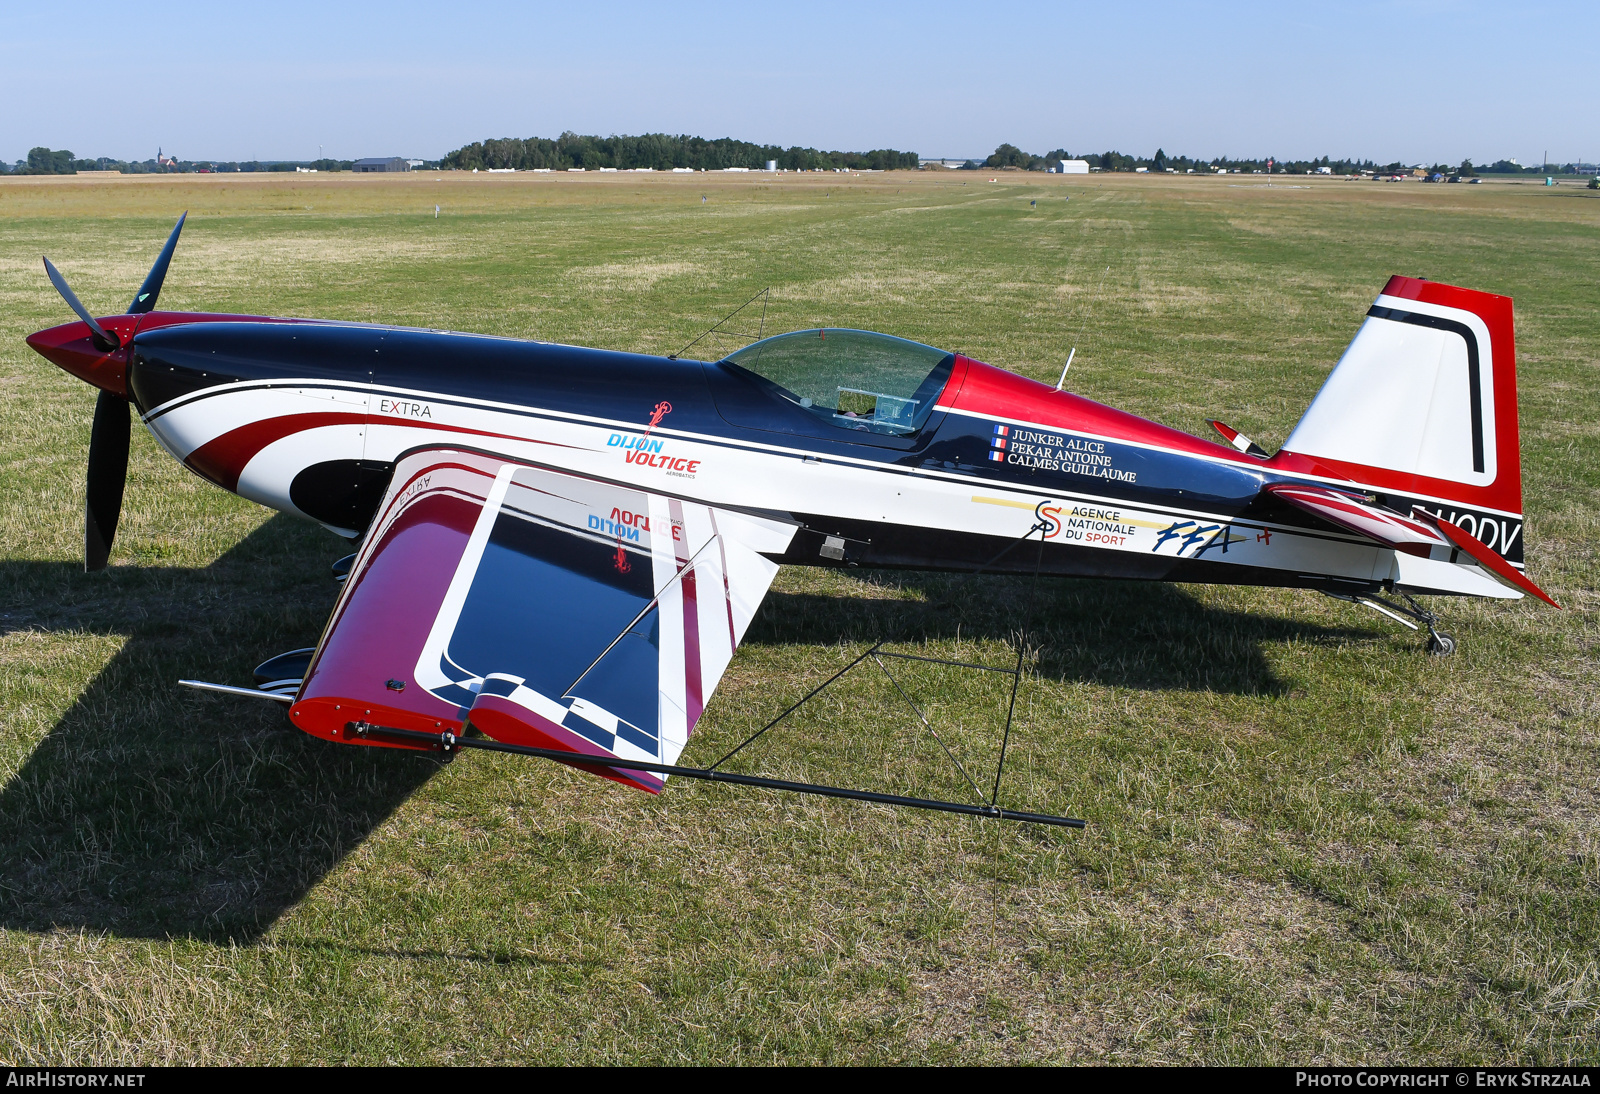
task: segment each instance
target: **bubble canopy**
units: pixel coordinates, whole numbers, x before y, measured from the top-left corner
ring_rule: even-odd
[[[878,433],[905,434],[917,431],[926,421],[951,372],[955,354],[902,338],[863,330],[824,328],[792,332],[758,341],[731,354],[723,361],[758,377],[776,394],[838,427]]]

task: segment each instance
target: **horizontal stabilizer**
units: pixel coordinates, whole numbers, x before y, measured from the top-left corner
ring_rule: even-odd
[[[1264,487],[1267,493],[1306,512],[1392,549],[1427,559],[1436,547],[1448,548],[1451,542],[1436,528],[1414,517],[1408,518],[1370,504],[1359,495],[1319,486],[1275,482]]]
[[[1523,574],[1512,566],[1485,544],[1463,529],[1449,521],[1417,508],[1413,515],[1434,524],[1453,545],[1470,556],[1487,570],[1508,585],[1533,595],[1559,609],[1560,605]]]
[[[1368,503],[1362,496],[1331,488],[1305,484],[1277,483],[1265,486],[1266,493],[1330,523],[1392,549],[1421,558],[1454,562],[1458,553],[1465,554],[1506,587],[1533,595],[1559,608],[1557,603],[1491,548],[1454,523],[1416,506],[1408,518]]]

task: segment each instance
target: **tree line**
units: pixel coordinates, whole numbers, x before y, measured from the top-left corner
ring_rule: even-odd
[[[866,170],[916,169],[919,163],[917,153],[884,148],[866,152],[831,151],[795,146],[786,149],[775,145],[763,145],[727,138],[709,139],[693,136],[657,133],[634,136],[585,136],[568,131],[555,138],[507,138],[482,140],[448,153],[441,162],[442,167],[465,169],[567,170],[572,168],[629,170],[642,168],[669,170],[676,168],[715,170],[730,168],[764,169],[770,160],[785,170],[843,169]]]
[[[10,166],[0,162],[0,174],[41,175],[74,174],[81,171],[116,171],[126,174],[220,172],[293,172],[300,168],[308,168],[320,171],[349,171],[354,161],[329,158],[307,161],[158,161],[154,158],[141,161],[125,161],[108,157],[79,158],[69,150],[54,150],[42,146],[31,149],[26,159],[17,161]]]
[[[786,170],[876,170],[917,169],[917,153],[885,149],[862,152],[823,151],[795,146],[787,149],[724,138],[716,139],[660,134],[598,137],[565,132],[559,138],[496,139],[477,142],[451,152],[441,160],[424,162],[424,169],[584,169],[685,168],[716,170],[736,166],[760,171],[771,160]],[[986,160],[967,160],[963,169],[1054,170],[1063,160],[1080,159],[1103,171],[1132,171],[1213,173],[1218,170],[1273,173],[1310,174],[1327,167],[1334,174],[1409,172],[1413,165],[1323,157],[1303,159],[1168,156],[1161,148],[1151,157],[1130,156],[1116,151],[1071,155],[1062,147],[1040,156],[1004,142]],[[119,160],[107,157],[79,158],[72,151],[39,146],[12,165],[0,164],[0,174],[55,175],[111,170],[127,174],[205,172],[293,172],[302,167],[327,172],[351,170],[354,161],[329,158],[307,161]],[[1575,163],[1524,166],[1508,158],[1484,167],[1467,160],[1458,165],[1436,164],[1426,167],[1429,173],[1469,176],[1488,174],[1596,174],[1595,164]]]
[[[1313,174],[1326,167],[1333,174],[1353,174],[1366,171],[1378,174],[1409,173],[1414,165],[1397,162],[1379,164],[1372,160],[1335,159],[1330,157],[1285,160],[1277,157],[1238,158],[1227,156],[1200,158],[1167,155],[1161,148],[1151,157],[1130,156],[1116,151],[1071,155],[1059,148],[1042,156],[1025,152],[1013,144],[1003,143],[985,161],[969,160],[963,167],[974,170],[1012,168],[1037,171],[1056,170],[1062,160],[1079,159],[1103,171],[1135,171],[1141,168],[1151,172],[1212,173],[1221,170],[1245,173]],[[1470,158],[1458,165],[1434,164],[1425,168],[1431,174],[1472,176],[1480,174],[1579,174],[1595,172],[1595,165],[1575,163],[1525,166],[1504,158],[1487,167],[1475,167]]]

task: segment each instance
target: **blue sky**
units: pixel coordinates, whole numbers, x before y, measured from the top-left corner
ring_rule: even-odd
[[[986,154],[1004,140],[1027,149],[1248,156],[1370,156],[1379,160],[1432,161],[1600,158],[1600,6],[1587,3],[1521,4],[1413,0],[1396,3],[1145,3],[1053,4],[761,2],[685,5],[614,3],[337,3],[46,3],[0,0],[0,160],[16,160],[35,144],[133,160],[153,156],[158,145],[185,158],[254,159],[403,155],[430,158],[483,137],[663,131],[855,150],[889,146],[935,156]]]

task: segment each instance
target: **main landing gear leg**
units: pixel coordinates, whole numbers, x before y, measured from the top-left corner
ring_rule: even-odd
[[[1428,655],[1445,656],[1455,653],[1457,644],[1453,636],[1438,629],[1439,617],[1421,606],[1412,596],[1402,592],[1398,594],[1405,603],[1374,594],[1363,594],[1353,595],[1328,592],[1331,597],[1364,606],[1389,617],[1414,630],[1425,628],[1429,636],[1425,648]]]

